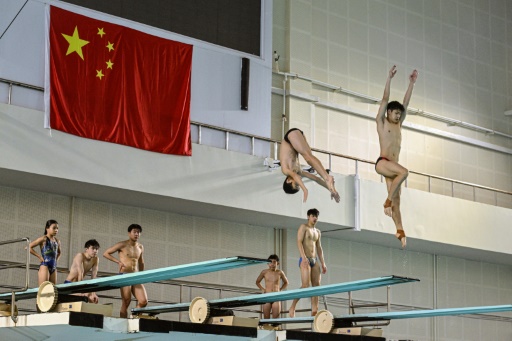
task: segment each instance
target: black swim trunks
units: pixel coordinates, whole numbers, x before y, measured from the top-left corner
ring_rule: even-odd
[[[304,132],[297,128],[293,128],[291,129],[285,134],[284,139],[287,142],[291,144],[291,143],[288,138],[288,136],[291,132],[296,130],[300,131],[303,136],[304,134],[302,133]]]
[[[390,160],[385,157],[379,157],[376,162],[375,165],[375,170],[376,168],[376,167],[379,161],[383,160],[390,161]]]

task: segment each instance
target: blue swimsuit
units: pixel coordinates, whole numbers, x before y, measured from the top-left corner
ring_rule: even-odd
[[[58,242],[56,241],[52,241],[48,238],[47,237],[45,242],[41,248],[41,253],[44,260],[40,265],[43,265],[47,267],[51,276],[56,269],[57,263],[56,256],[57,258]]]
[[[308,261],[311,268],[313,268],[317,262],[317,257],[306,257]],[[302,261],[302,257],[300,257],[299,260],[299,268],[300,266]]]

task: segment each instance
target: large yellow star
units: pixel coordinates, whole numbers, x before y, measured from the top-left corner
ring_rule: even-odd
[[[84,59],[82,51],[82,47],[88,44],[90,42],[80,39],[78,32],[77,26],[75,26],[75,29],[73,35],[71,36],[64,34],[62,34],[69,44],[69,46],[66,55],[68,55],[72,53],[72,52],[76,52],[81,58],[82,60]]]

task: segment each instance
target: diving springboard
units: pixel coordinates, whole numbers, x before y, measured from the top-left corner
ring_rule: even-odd
[[[313,287],[261,294],[211,300],[207,302],[208,306],[220,308],[231,308],[261,304],[317,296],[368,289],[385,286],[419,281],[419,279],[397,276],[387,276],[350,282],[333,284]],[[188,310],[195,301],[187,303],[182,303],[141,308],[136,308],[132,309],[132,314],[142,314],[140,313],[154,314],[184,311]]]
[[[298,323],[313,323],[314,331],[326,333],[331,331],[336,322],[344,321],[347,322],[363,322],[378,321],[398,319],[421,318],[444,316],[452,316],[470,314],[478,314],[504,312],[512,311],[512,305],[499,305],[497,306],[485,306],[458,308],[450,308],[423,310],[401,311],[364,314],[357,314],[339,315],[333,316],[328,310],[322,310],[314,317],[276,318],[278,319],[261,319],[260,324],[270,323],[271,324]]]
[[[268,263],[268,259],[259,259],[239,256],[199,262],[137,272],[98,278],[77,282],[54,285],[59,294],[69,294],[93,292],[113,289],[128,286],[178,278],[183,277],[231,269],[257,264]],[[39,288],[32,288],[25,291],[15,293],[16,300],[36,298]],[[11,301],[12,293],[8,293],[0,294],[0,301]]]
[[[388,312],[365,314],[359,314],[336,316],[333,318],[336,320],[348,320],[356,322],[361,321],[389,320],[398,319],[421,318],[443,316],[449,316],[471,314],[491,313],[512,311],[512,305],[499,305],[497,306],[483,306],[475,307],[453,308],[436,309]]]

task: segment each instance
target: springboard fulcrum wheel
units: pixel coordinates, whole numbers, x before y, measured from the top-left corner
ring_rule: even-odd
[[[209,304],[207,300],[201,297],[196,297],[191,301],[189,309],[189,317],[191,322],[196,323],[204,324],[208,320],[210,313],[210,308]]]
[[[332,313],[331,313],[327,310],[320,310],[316,315],[313,322],[313,329],[315,332],[324,333],[328,333],[332,330],[334,323],[334,319]]]
[[[37,306],[41,312],[47,312],[52,310],[56,306],[58,299],[58,291],[54,284],[48,281],[44,281],[39,287],[37,295]]]

